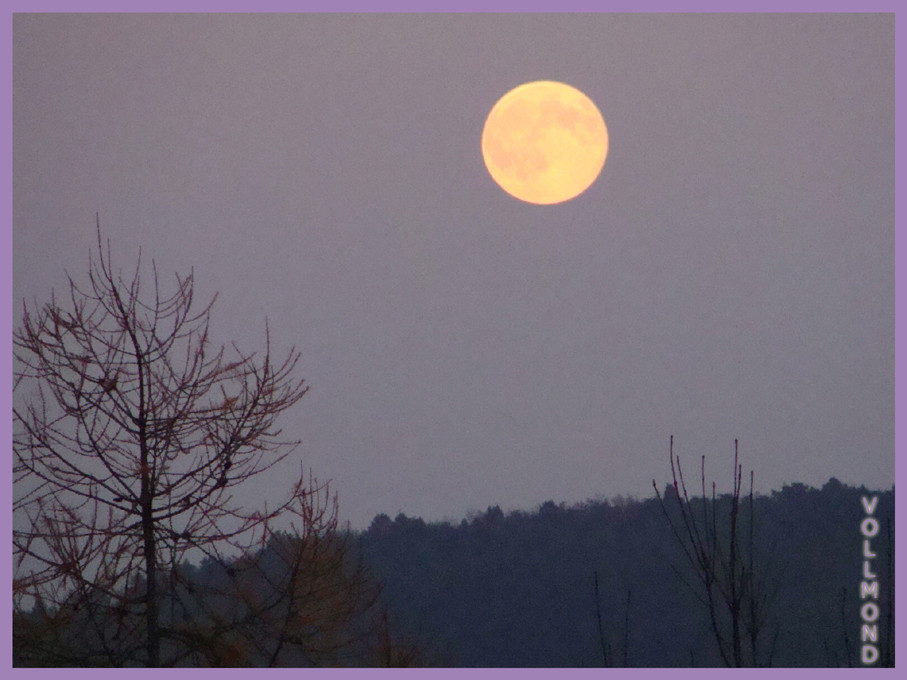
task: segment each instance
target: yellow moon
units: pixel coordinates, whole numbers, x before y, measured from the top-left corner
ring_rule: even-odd
[[[484,162],[493,179],[508,193],[523,201],[536,204],[554,204],[570,200],[585,191],[596,179],[604,166],[609,144],[608,132],[603,117],[591,99],[574,87],[556,81],[535,81],[523,84],[506,93],[491,109],[484,126],[481,143]]]

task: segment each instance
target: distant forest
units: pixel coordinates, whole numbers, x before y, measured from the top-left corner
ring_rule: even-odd
[[[657,499],[617,499],[569,506],[547,501],[535,512],[504,512],[496,506],[457,525],[426,523],[414,517],[378,515],[360,538],[366,562],[385,583],[385,597],[399,621],[446,665],[473,667],[561,667],[594,666],[680,667],[723,665],[710,629],[707,607],[696,598],[694,575]],[[755,561],[764,565],[766,590],[765,627],[760,640],[762,663],[783,667],[860,666],[862,548],[861,521],[866,517],[860,496],[879,496],[875,515],[881,528],[870,547],[876,554],[870,566],[880,585],[879,665],[893,665],[893,622],[888,603],[893,601],[894,490],[876,492],[845,486],[833,478],[819,490],[797,483],[753,500]]]
[[[230,562],[179,565],[179,592],[167,592],[163,581],[162,622],[182,633],[187,650],[180,665],[404,666],[489,667],[687,667],[735,665],[722,658],[715,635],[716,625],[732,649],[731,620],[720,615],[713,624],[695,568],[684,552],[679,497],[671,484],[657,497],[641,500],[620,497],[568,506],[547,500],[535,512],[504,512],[496,505],[456,524],[425,522],[417,517],[377,515],[366,531],[344,535],[342,552],[315,542],[293,551],[290,537],[276,535],[263,550]],[[860,666],[864,568],[862,525],[867,516],[861,497],[878,497],[872,513],[880,528],[871,541],[871,571],[878,579],[878,665],[894,665],[894,489],[879,492],[845,486],[832,477],[820,490],[796,483],[766,495],[742,495],[738,530],[741,546],[753,544],[741,562],[737,592],[758,592],[761,606],[740,620],[739,646],[746,649],[748,625],[758,620],[759,635],[750,664],[783,667]],[[132,665],[133,651],[110,652],[120,634],[109,619],[111,608],[89,594],[67,612],[38,609],[14,615],[14,665]],[[694,521],[714,521],[716,544],[725,541],[732,495],[718,496],[704,504],[700,494],[688,504]],[[282,583],[291,583],[299,597],[287,605]],[[325,567],[328,554],[341,556],[347,567]],[[217,622],[229,619],[247,627],[218,630]],[[181,628],[180,619],[207,622],[199,628]],[[299,556],[315,565],[297,569]],[[281,645],[296,651],[278,656]],[[288,556],[294,556],[294,570],[288,572]],[[749,568],[757,579],[745,580]],[[191,595],[218,592],[218,597]]]

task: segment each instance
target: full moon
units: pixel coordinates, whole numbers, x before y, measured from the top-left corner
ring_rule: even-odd
[[[608,152],[609,136],[603,117],[591,99],[574,87],[555,81],[536,81],[523,84],[504,94],[491,109],[484,126],[481,143],[484,162],[493,179],[508,193],[520,200],[535,204],[556,204],[572,199],[587,189],[601,173]]]

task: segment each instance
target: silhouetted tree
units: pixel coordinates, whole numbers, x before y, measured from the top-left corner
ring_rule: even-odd
[[[174,638],[182,641],[188,665],[281,667],[320,666],[383,666],[391,659],[400,664],[403,647],[394,642],[387,621],[387,613],[378,607],[379,585],[365,569],[351,542],[351,533],[338,529],[336,497],[313,481],[309,486],[322,492],[311,495],[300,525],[290,531],[272,533],[264,547],[254,554],[247,554],[226,564],[209,564],[224,584],[214,588],[202,586],[190,594],[185,587],[174,593],[177,612],[190,616],[174,616]]]
[[[707,608],[711,628],[721,659],[726,665],[735,667],[771,665],[772,649],[765,651],[760,644],[760,636],[765,629],[769,596],[767,588],[768,562],[756,561],[754,535],[753,474],[751,470],[746,528],[741,518],[742,467],[738,462],[738,443],[735,439],[733,491],[729,497],[717,497],[715,482],[711,483],[711,494],[707,494],[704,455],[701,460],[701,499],[690,499],[678,457],[674,455],[672,435],[670,441],[670,460],[673,484],[670,496],[660,494],[655,480],[653,485],[662,509],[699,585],[687,584]],[[676,505],[676,513],[672,516],[669,505]]]
[[[597,569],[593,574],[593,583],[596,623],[603,667],[614,666],[628,667],[629,654],[630,616],[631,588],[627,589],[624,613],[622,641],[622,660],[620,664],[610,656],[611,645],[607,642],[602,618],[601,601],[599,586],[599,575]]]
[[[160,610],[165,597],[175,597],[181,576],[178,567],[191,552],[225,564],[229,553],[246,553],[274,538],[270,523],[290,512],[301,522],[287,559],[292,561],[290,590],[279,607],[263,600],[246,607],[242,615],[268,621],[282,643],[299,633],[300,599],[308,586],[322,588],[343,600],[335,516],[325,515],[321,486],[308,486],[301,474],[284,502],[250,513],[233,501],[232,490],[285,459],[298,443],[282,440],[275,419],[298,402],[308,388],[293,375],[300,354],[293,348],[282,362],[273,361],[267,325],[262,356],[211,346],[208,322],[214,299],[198,311],[193,310],[193,275],[177,277],[173,294],[163,294],[153,262],[150,295],[140,285],[141,254],[133,274],[126,278],[114,266],[97,227],[98,253],[90,258],[87,288],[70,278],[66,299],[24,306],[21,325],[15,329],[14,438],[14,601],[19,649],[41,650],[41,662],[56,665],[162,665],[176,662],[191,630]],[[229,655],[228,635],[243,636],[236,617],[223,619],[221,629],[202,617],[193,623],[208,627],[209,639]],[[231,596],[244,586],[233,572],[224,593]],[[308,581],[315,564],[330,574]],[[330,598],[323,593],[318,605],[328,610]],[[187,610],[180,615],[191,619],[199,613]]]

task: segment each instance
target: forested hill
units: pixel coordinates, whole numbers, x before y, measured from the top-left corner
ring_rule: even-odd
[[[722,666],[706,606],[696,598],[703,592],[658,499],[584,503],[570,508],[547,501],[535,513],[505,513],[497,506],[456,526],[398,515],[394,520],[380,514],[360,537],[366,563],[386,585],[385,597],[396,622],[446,665],[480,667],[649,666]],[[819,490],[798,483],[753,500],[753,571],[765,594],[765,622],[758,636],[759,662],[779,666],[860,665],[860,585],[864,559],[861,523],[867,515],[860,497],[879,496],[874,513],[881,530],[870,542],[880,589],[880,652],[888,653],[887,597],[893,585],[893,563],[889,574],[889,553],[893,556],[894,490],[876,492],[845,486],[833,478]],[[717,533],[724,533],[731,499],[722,496],[717,502]],[[741,534],[744,545],[749,541],[749,498],[741,500]],[[683,536],[676,495],[666,491],[665,503]],[[691,506],[701,519],[702,506]]]

